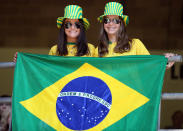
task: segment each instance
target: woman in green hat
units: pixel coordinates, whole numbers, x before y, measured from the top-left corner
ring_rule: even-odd
[[[65,17],[58,17],[57,22],[57,26],[59,29],[59,33],[58,44],[53,46],[49,52],[49,55],[70,56],[94,56],[95,48],[92,44],[88,44],[86,38],[86,33],[85,33],[89,26],[89,21],[85,18],[83,18],[82,8],[80,6],[76,5],[69,5],[65,7],[64,16]]]
[[[129,20],[128,16],[124,15],[123,12],[123,7],[120,3],[114,2],[110,2],[106,4],[105,8],[104,15],[98,17],[99,22],[101,22],[102,23],[99,40],[98,51],[98,55],[101,57],[121,56],[126,55],[149,55],[149,53],[148,51],[143,44],[139,39],[129,39],[128,35],[127,35],[125,26],[128,24]]]
[[[68,56],[94,56],[95,51],[95,47],[91,44],[88,44],[86,39],[86,35],[85,33],[86,31],[89,27],[89,21],[85,18],[83,18],[82,8],[80,6],[76,5],[69,5],[65,7],[64,13],[64,17],[58,17],[57,20],[57,26],[59,29],[59,36],[57,45],[55,45],[50,49],[49,54],[49,55]],[[17,51],[14,56],[14,60],[12,61],[16,62],[17,58]]]
[[[124,56],[127,55],[150,55],[149,51],[146,48],[142,42],[138,39],[129,39],[129,38],[126,32],[126,27],[129,22],[129,18],[128,16],[123,14],[123,7],[120,3],[116,2],[110,2],[106,4],[105,8],[104,15],[98,17],[98,21],[102,24],[100,33],[99,42],[98,46],[96,50],[96,55],[98,52],[98,56],[101,57]],[[174,54],[170,53],[166,53],[165,56],[168,57],[174,56]],[[175,63],[171,62],[169,64],[168,62],[167,68],[169,68]]]

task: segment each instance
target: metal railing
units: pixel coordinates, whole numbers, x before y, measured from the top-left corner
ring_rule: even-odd
[[[162,93],[162,100],[183,100],[183,93]],[[158,127],[158,131],[183,131],[183,129],[160,129],[160,124],[161,108],[161,104],[160,102],[159,113]],[[15,67],[15,63],[13,62],[0,62],[0,68],[11,68]],[[169,58],[168,57],[168,62],[182,62],[183,60],[181,55],[176,55],[178,56],[173,56]],[[0,99],[0,104],[2,103],[6,103],[11,104],[11,98],[7,97],[3,98]],[[11,127],[10,128],[11,130]]]
[[[15,66],[15,62],[0,62],[0,68],[11,68]]]
[[[0,100],[0,104],[4,104],[2,103],[7,104],[11,104],[11,97],[2,97]]]
[[[162,93],[161,100],[183,100],[183,93]],[[159,107],[159,112],[158,127],[158,131],[183,131],[183,129],[160,129],[160,125],[161,113],[161,101]]]
[[[163,93],[162,95],[162,99],[165,100],[176,100],[174,99],[179,100],[183,100],[183,93]]]

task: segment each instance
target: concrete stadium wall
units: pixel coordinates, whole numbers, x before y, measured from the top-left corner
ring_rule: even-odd
[[[34,1],[30,0],[16,0],[12,1],[6,0],[0,0],[0,47],[50,47],[56,43],[58,35],[58,30],[56,27],[56,21],[57,17],[64,15],[64,7],[69,4],[76,4],[80,5],[83,9],[84,13],[84,17],[88,18],[92,27],[87,31],[88,41],[93,44],[97,43],[100,25],[97,21],[97,17],[103,14],[105,4],[107,0],[79,0],[75,1],[71,0],[38,0]],[[138,0],[128,1],[114,0],[124,4],[124,14],[128,15],[130,19],[130,22],[127,28],[128,33],[131,38],[140,38],[145,44],[149,49],[183,49],[183,43],[182,45],[183,37],[183,10],[183,0]]]

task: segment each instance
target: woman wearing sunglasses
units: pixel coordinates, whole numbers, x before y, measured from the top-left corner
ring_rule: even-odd
[[[129,39],[128,35],[127,35],[125,26],[128,24],[129,20],[128,16],[124,15],[123,14],[123,7],[120,3],[114,2],[110,2],[106,4],[105,8],[104,15],[98,17],[99,22],[103,23],[102,24],[99,40],[98,51],[100,57],[122,56],[125,55],[149,55],[149,53],[148,51],[143,44],[139,39]]]
[[[106,4],[105,8],[104,15],[98,17],[99,22],[102,23],[99,40],[98,49],[98,56],[101,57],[123,56],[126,55],[150,55],[149,51],[146,48],[142,42],[138,39],[129,39],[129,38],[126,32],[126,27],[129,22],[129,20],[128,16],[123,14],[123,7],[120,3],[114,2],[110,2]],[[165,56],[168,57],[174,56],[174,54],[170,53],[166,53]],[[175,63],[171,62],[167,64],[167,68],[169,68]]]
[[[65,17],[58,17],[57,22],[57,26],[59,29],[59,33],[58,44],[53,46],[49,52],[49,55],[69,56],[94,56],[94,53],[95,49],[93,45],[87,43],[85,31],[88,29],[89,25],[89,21],[85,18],[84,19],[82,13],[82,9],[80,6],[76,5],[70,5],[65,7],[64,16]]]
[[[68,56],[94,56],[95,48],[92,44],[89,44],[87,43],[85,31],[89,28],[89,21],[85,18],[83,18],[82,9],[80,6],[76,5],[69,5],[65,7],[64,13],[64,17],[58,17],[57,22],[57,26],[59,29],[59,36],[57,45],[55,45],[50,49],[49,54],[49,55]],[[12,61],[16,62],[17,58],[17,51],[14,56],[14,60]]]

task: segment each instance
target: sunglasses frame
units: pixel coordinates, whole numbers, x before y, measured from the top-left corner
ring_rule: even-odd
[[[121,20],[118,18],[108,19],[110,18],[104,18],[104,24],[108,24],[112,22],[112,23],[116,24],[120,24]]]
[[[76,22],[73,24],[71,22],[65,22],[64,24],[64,28],[67,29],[71,28],[72,26],[75,25],[73,26],[77,29],[80,29],[81,27],[81,23],[80,22]]]

